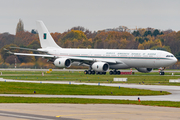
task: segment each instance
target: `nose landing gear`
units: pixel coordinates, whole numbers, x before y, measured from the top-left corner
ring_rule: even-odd
[[[164,75],[166,73],[164,71],[160,71],[159,73],[160,75]]]
[[[165,71],[165,67],[162,68],[158,70],[160,70],[159,73],[160,75],[164,75],[165,74],[164,69]]]

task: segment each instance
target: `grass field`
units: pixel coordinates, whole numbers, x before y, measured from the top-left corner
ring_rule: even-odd
[[[165,76],[161,76],[157,73],[146,73],[148,74],[140,73],[135,73],[135,75],[108,75],[110,74],[104,75],[86,75],[82,72],[71,72],[73,71],[63,72],[54,71],[48,75],[44,72],[45,76],[42,76],[42,72],[38,71],[0,71],[0,72],[4,73],[0,77],[3,77],[5,79],[27,80],[46,81],[75,81],[79,82],[108,83],[116,83],[118,82],[113,82],[113,78],[118,77],[124,78],[128,78],[128,83],[142,84],[155,85],[180,85],[179,83],[169,83],[169,79],[176,79],[180,78],[180,73],[174,73],[178,76],[171,76],[172,73],[168,73],[167,72]],[[49,84],[21,83],[16,83],[0,82],[0,93],[3,94],[32,94],[35,90],[37,94],[41,94],[76,95],[155,95],[170,94],[167,92],[162,92],[157,91],[143,90],[124,88],[113,87],[97,86],[75,85],[65,85]],[[180,102],[158,101],[145,101],[137,102],[139,101],[121,100],[113,100],[91,99],[69,98],[37,98],[15,97],[0,97],[0,103],[63,103],[86,104],[133,104],[140,105],[161,106],[176,107],[180,107]],[[121,81],[117,83],[122,83]]]
[[[140,105],[157,106],[174,107],[178,107],[179,109],[180,105],[180,102],[161,101],[140,101],[142,102],[137,101],[121,100],[112,100],[96,99],[89,99],[73,98],[34,98],[28,97],[30,98],[26,97],[0,97],[0,103],[64,103],[81,104],[127,104]]]
[[[51,72],[53,73],[47,74],[44,71],[45,75],[43,76],[42,77],[42,72],[38,71],[16,71],[2,71],[3,75],[1,76],[0,77],[2,77],[6,79],[10,79],[25,80],[33,80],[40,81],[44,80],[53,81],[71,81],[84,82],[88,82],[99,83],[97,82],[104,83],[116,83],[118,82],[113,82],[113,78],[118,77],[124,78],[128,78],[128,82],[125,83],[129,83],[141,84],[156,85],[174,85],[179,86],[180,84],[180,83],[169,83],[169,79],[176,79],[180,78],[180,73],[176,73],[174,74],[178,76],[174,76],[170,75],[173,73],[166,73],[166,75],[162,76],[159,75],[159,73],[135,73],[135,75],[108,75],[110,74],[104,75],[85,75],[82,71],[80,72],[65,72],[59,71],[61,72],[55,71]],[[117,83],[121,83],[123,82],[119,82]]]
[[[79,85],[74,85],[58,84],[54,84],[28,83],[23,83],[5,82],[0,82],[0,94],[33,94],[35,90],[36,92],[36,94],[42,94],[61,95],[111,95],[115,96],[120,95],[128,95],[132,96],[139,95],[139,96],[144,95],[163,95],[170,94],[170,93],[163,91],[162,92],[158,91],[145,90],[126,88],[120,87],[122,88],[116,87],[98,86]]]

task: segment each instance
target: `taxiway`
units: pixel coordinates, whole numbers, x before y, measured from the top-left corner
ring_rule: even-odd
[[[122,120],[126,119],[131,120],[161,120],[180,120],[180,115],[179,117],[180,112],[179,108],[161,107],[146,106],[138,105],[134,105],[112,104],[28,104],[24,103],[24,104],[20,103],[16,104],[7,103],[5,104],[0,104],[0,119],[7,120],[20,120],[24,119],[43,120],[75,120],[79,119],[84,120]]]

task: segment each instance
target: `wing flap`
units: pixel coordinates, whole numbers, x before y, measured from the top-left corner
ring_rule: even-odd
[[[82,63],[89,64],[89,65],[94,63],[95,62],[105,62],[109,64],[124,64],[120,61],[119,61],[108,59],[99,59],[95,58],[97,59],[92,58],[88,58],[78,57],[67,57],[67,58],[72,60],[74,62],[78,62]],[[11,54],[17,55],[32,56],[42,57],[47,58],[60,58],[60,57],[52,55],[44,54],[36,54],[22,53],[13,53]]]

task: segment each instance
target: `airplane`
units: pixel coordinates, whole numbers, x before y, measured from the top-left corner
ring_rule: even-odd
[[[17,48],[20,49],[24,49],[43,52],[42,54],[17,53],[12,53],[15,55],[33,56],[37,56],[45,58],[49,61],[53,62],[54,65],[60,68],[68,68],[72,65],[87,66],[89,66],[89,70],[85,70],[84,73],[87,74],[100,74],[105,75],[108,70],[113,69],[109,71],[110,76],[111,75],[119,75],[122,73],[117,69],[122,69],[133,68],[137,69],[140,72],[146,73],[150,72],[155,68],[162,68],[160,72],[159,73],[160,75],[164,75],[164,69],[167,67],[172,65],[176,63],[177,61],[176,57],[171,53],[166,51],[158,50],[148,50],[126,49],[78,49],[66,48],[62,48],[56,44],[56,43],[50,34],[44,23],[39,20],[36,22],[37,26],[38,32],[41,48],[37,49],[38,50],[23,48]],[[18,47],[13,47],[16,48]]]

